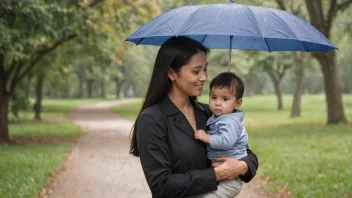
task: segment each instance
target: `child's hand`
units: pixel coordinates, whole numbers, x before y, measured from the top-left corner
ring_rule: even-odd
[[[203,130],[197,130],[195,133],[195,139],[197,139],[203,141],[205,143],[209,144],[210,142],[210,135],[209,135]]]

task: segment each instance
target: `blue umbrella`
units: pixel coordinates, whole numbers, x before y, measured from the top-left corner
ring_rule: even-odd
[[[175,36],[186,36],[198,41],[208,48],[225,49],[229,49],[230,64],[231,60],[231,49],[259,50],[264,51],[325,51],[337,49],[325,36],[314,27],[306,21],[295,15],[286,11],[269,8],[236,4],[232,2],[228,4],[218,4],[187,6],[173,9],[162,14],[148,22],[127,38],[126,40],[134,43],[138,45],[161,45],[169,38]]]

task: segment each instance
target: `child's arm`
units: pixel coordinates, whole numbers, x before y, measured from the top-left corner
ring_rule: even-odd
[[[203,142],[209,144],[210,142],[210,135],[209,135],[203,130],[197,130],[195,133],[195,139],[201,140]]]
[[[238,139],[238,137],[241,132],[243,128],[240,124],[235,121],[231,119],[225,119],[227,118],[220,120],[218,124],[218,129],[216,134],[211,135],[209,142],[211,148],[216,149],[223,150],[227,150],[231,149]]]

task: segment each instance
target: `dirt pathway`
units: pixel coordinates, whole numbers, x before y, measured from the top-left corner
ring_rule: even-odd
[[[139,159],[128,154],[129,146],[129,133],[132,126],[133,122],[124,119],[109,111],[108,108],[112,106],[121,105],[134,101],[132,100],[122,100],[118,101],[106,101],[83,106],[69,113],[69,118],[74,122],[83,128],[84,132],[83,134],[72,147],[72,151],[67,159],[62,165],[53,182],[52,186],[48,189],[49,197],[56,198],[76,198],[80,197],[85,198],[92,197],[97,198],[102,197],[107,198],[111,197],[118,198],[150,198],[151,195],[143,174],[140,164]],[[238,197],[245,198],[250,197],[252,198],[263,197],[246,186]]]

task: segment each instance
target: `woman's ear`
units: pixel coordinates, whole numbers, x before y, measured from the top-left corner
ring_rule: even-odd
[[[170,68],[168,72],[168,78],[172,81],[174,81],[176,76],[175,72],[173,71],[174,70]]]

